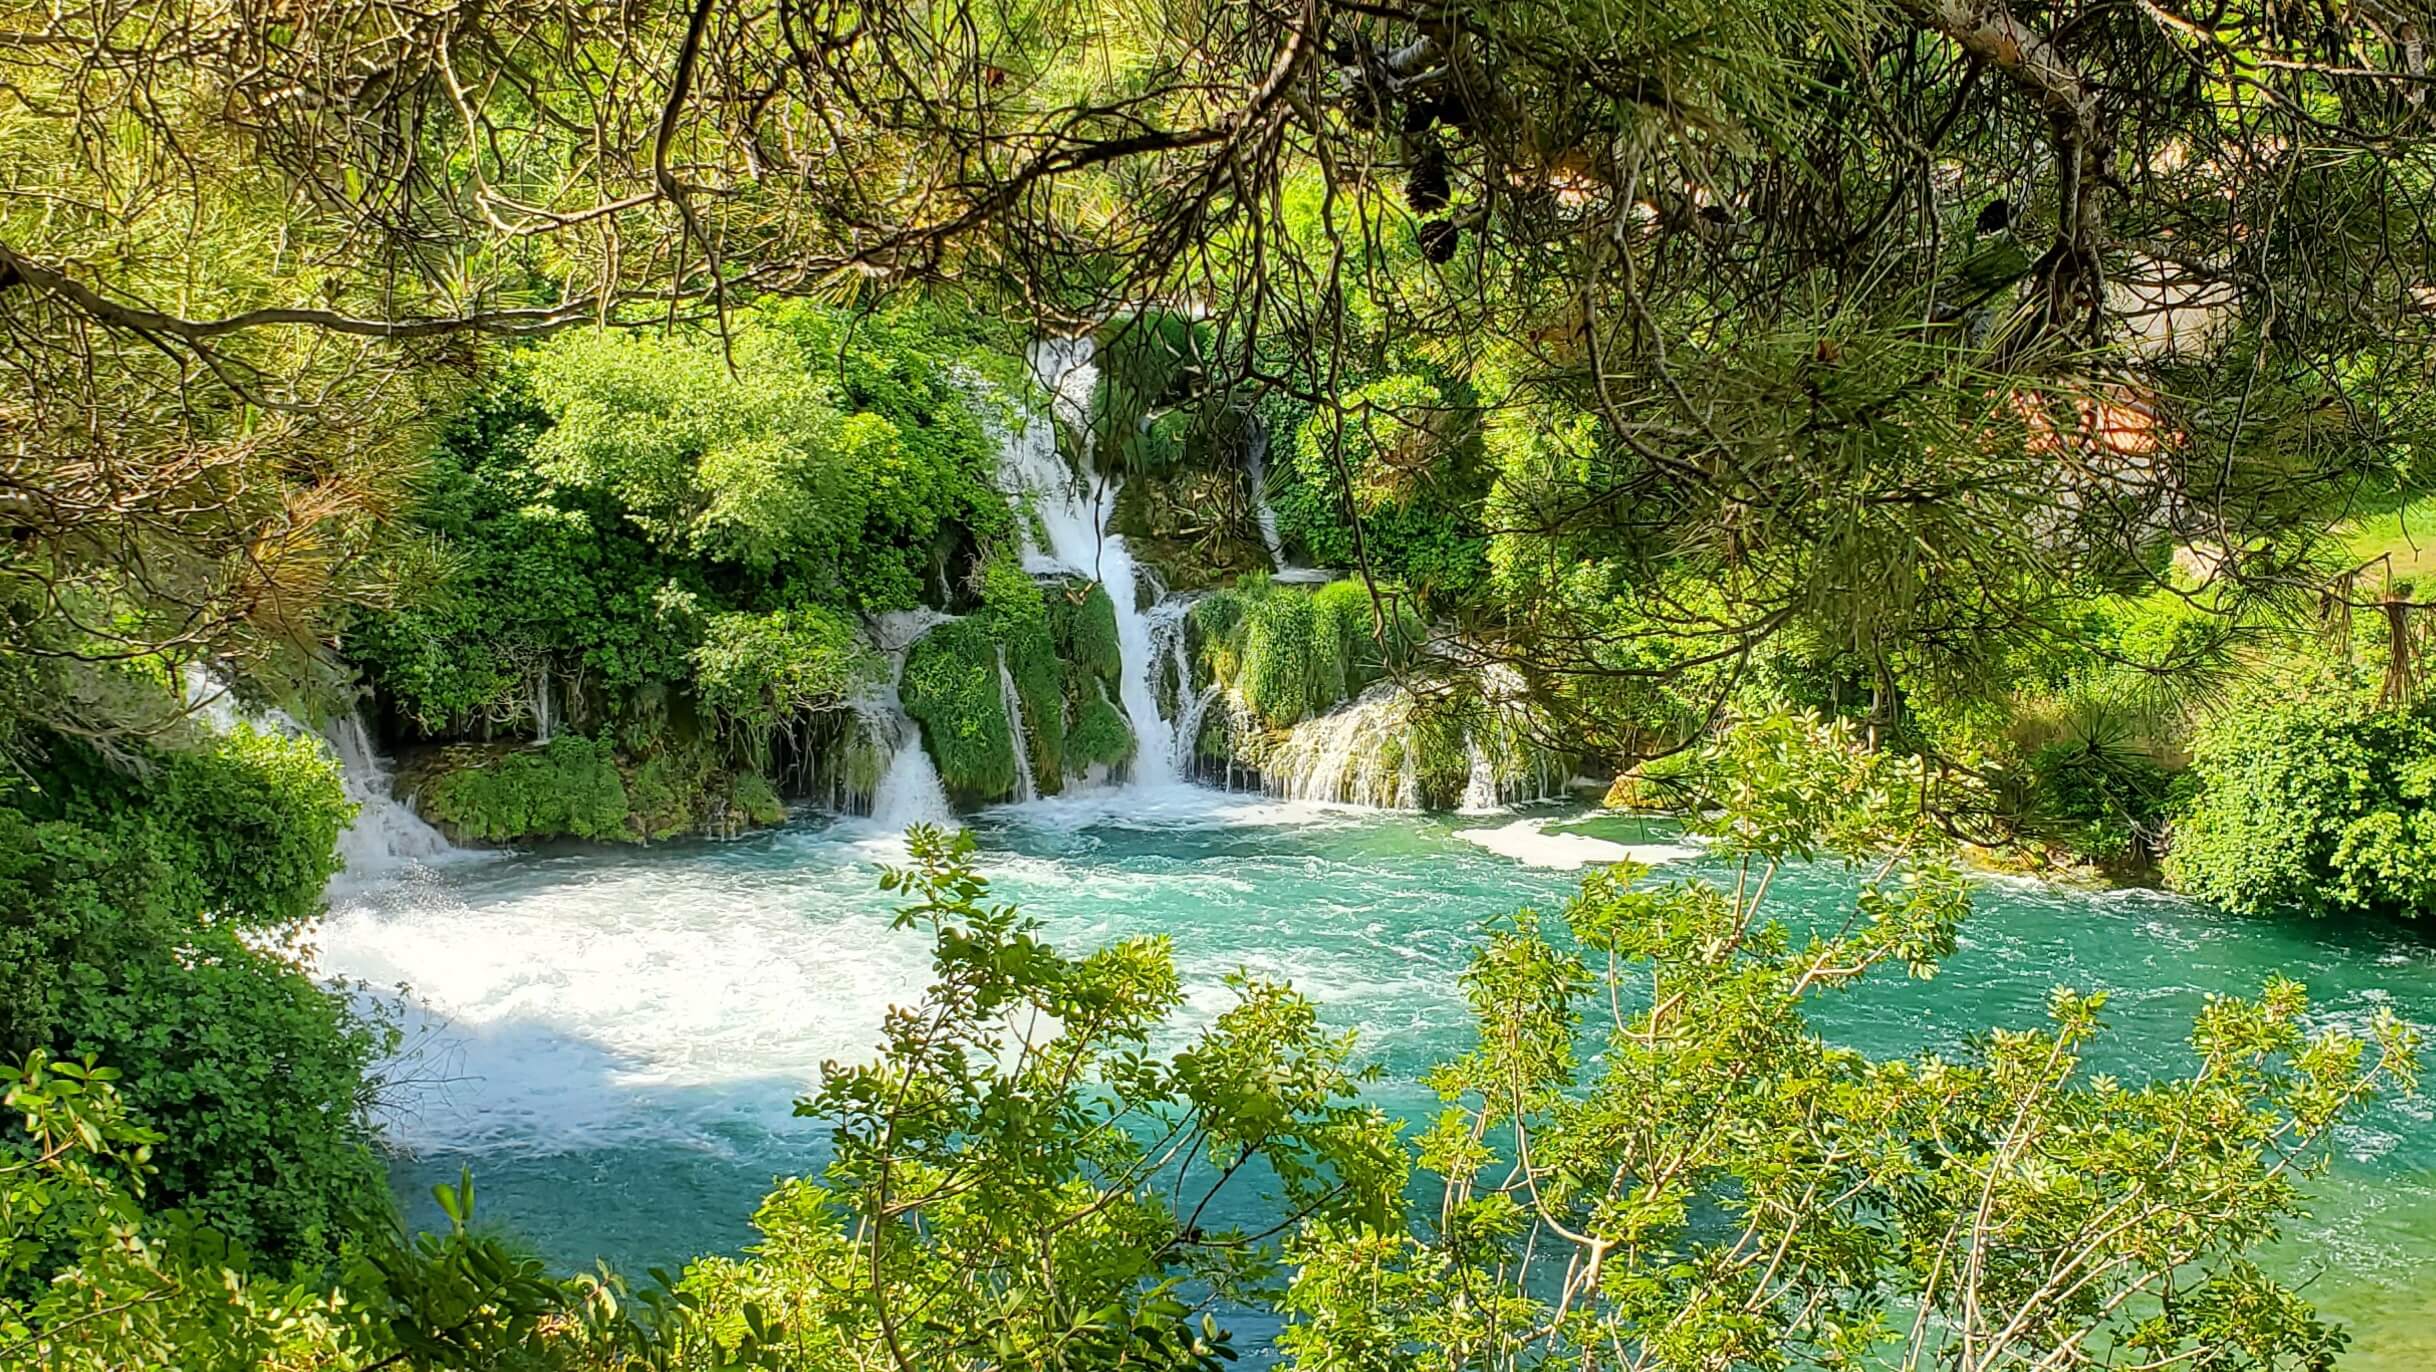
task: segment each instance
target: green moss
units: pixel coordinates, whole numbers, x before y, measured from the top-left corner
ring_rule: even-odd
[[[1059,656],[1112,687],[1121,677],[1122,661],[1113,603],[1104,584],[1070,581],[1050,592],[1055,645]]]
[[[1252,602],[1241,629],[1240,665],[1235,685],[1245,700],[1270,726],[1284,728],[1313,715],[1341,696],[1343,680],[1341,653],[1316,653],[1318,621],[1310,597],[1298,591],[1274,591]],[[1333,694],[1323,693],[1323,680],[1334,688]]]
[[[565,836],[609,840],[626,835],[630,800],[609,746],[576,734],[562,734],[542,750],[524,749],[498,756],[494,761],[449,770],[426,789],[422,802],[424,812],[465,839],[497,842]]]
[[[1123,763],[1133,755],[1135,741],[1130,726],[1122,712],[1094,687],[1091,697],[1078,709],[1075,722],[1067,737],[1067,758],[1069,767],[1078,775],[1087,767],[1094,764],[1113,766]]]
[[[907,713],[922,724],[924,737],[948,791],[958,799],[970,803],[1000,800],[1013,792],[1016,766],[997,675],[997,645],[984,618],[972,618],[940,625],[915,643],[908,654],[900,691]]]
[[[1063,600],[1062,591],[1043,587],[1011,558],[999,557],[984,566],[983,597],[990,628],[1004,650],[1009,674],[1014,682],[1025,725],[1035,785],[1044,794],[1055,794],[1063,785],[1066,710],[1062,668],[1053,627],[1055,605]]]
[[[786,819],[786,807],[767,779],[756,773],[745,772],[736,775],[730,780],[727,798],[731,811],[758,825],[773,825]]]

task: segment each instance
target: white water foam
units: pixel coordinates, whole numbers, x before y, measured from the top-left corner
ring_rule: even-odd
[[[1548,818],[1521,819],[1504,826],[1456,831],[1455,837],[1529,866],[1554,870],[1575,870],[1588,866],[1633,861],[1654,867],[1696,856],[1699,850],[1688,845],[1665,843],[1626,844],[1582,834],[1546,832]]]
[[[996,650],[997,672],[1003,709],[1011,740],[1015,763],[1015,800],[1020,803],[1036,799],[1038,794],[1031,755],[1027,725],[1022,711],[1020,695],[1007,665],[1005,648],[1002,642]]]
[[[497,880],[454,889],[429,879],[391,884],[332,914],[319,935],[319,965],[327,973],[382,986],[407,986],[408,1052],[385,1069],[399,1087],[385,1133],[407,1151],[466,1147],[546,1153],[644,1137],[715,1148],[719,1123],[743,1117],[776,1128],[824,1060],[868,1057],[887,1006],[912,1001],[929,975],[921,937],[892,932],[862,847],[828,843],[804,857],[837,870],[821,880],[708,859],[643,862],[605,856],[518,861]]]

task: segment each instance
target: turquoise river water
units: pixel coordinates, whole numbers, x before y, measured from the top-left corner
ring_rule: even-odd
[[[435,1221],[429,1186],[473,1168],[483,1216],[573,1269],[603,1258],[631,1272],[750,1242],[749,1213],[774,1176],[819,1170],[822,1127],[791,1116],[791,1103],[825,1061],[868,1054],[884,1007],[918,990],[928,951],[918,934],[892,932],[874,866],[902,855],[901,843],[863,822],[811,819],[745,840],[608,853],[510,855],[423,868],[338,901],[320,940],[324,969],[402,998],[409,1031],[387,1120],[399,1190],[417,1220]],[[1196,1019],[1228,1003],[1221,979],[1238,966],[1291,979],[1384,1066],[1383,1105],[1417,1112],[1427,1101],[1413,1080],[1467,1043],[1457,978],[1482,921],[1527,903],[1552,911],[1579,879],[1573,865],[1628,844],[1696,868],[1698,856],[1629,821],[1543,809],[1524,815],[1442,816],[1297,806],[1181,787],[1000,808],[973,818],[987,875],[1071,948],[1143,931],[1169,934]],[[2111,1033],[2092,1061],[2128,1077],[2181,1068],[2190,1018],[2208,992],[2252,992],[2276,969],[2305,980],[2326,1023],[2358,1023],[2383,1006],[2424,1028],[2436,1025],[2436,943],[2368,925],[2242,920],[2154,892],[2091,892],[1997,878],[1984,885],[1961,951],[1931,983],[1888,981],[1815,1007],[1829,1036],[1878,1053],[1957,1047],[1978,1027],[2036,1025],[2051,986],[2111,989]],[[2436,1367],[2436,1126],[2426,1099],[2398,1099],[2342,1132],[2330,1174],[2310,1182],[2314,1206],[2270,1257],[2355,1332],[2345,1367],[2385,1372]],[[1850,880],[1822,870],[1780,884],[1786,917],[1841,908]]]

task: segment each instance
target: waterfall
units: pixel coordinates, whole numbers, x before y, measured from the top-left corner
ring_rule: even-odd
[[[954,818],[942,780],[921,739],[918,727],[903,709],[899,692],[907,649],[928,630],[952,617],[924,608],[879,615],[872,628],[872,638],[889,663],[887,675],[850,704],[871,745],[888,756],[870,798],[870,816],[882,827],[899,832],[917,823],[950,825]]]
[[[1155,663],[1149,628],[1138,602],[1140,589],[1135,565],[1123,537],[1105,532],[1119,483],[1096,475],[1086,459],[1080,480],[1058,456],[1052,425],[1033,423],[1014,431],[992,418],[1000,445],[1000,470],[1011,495],[1026,497],[1045,547],[1036,546],[1031,529],[1026,528],[1024,566],[1033,572],[1077,574],[1100,581],[1114,606],[1121,661],[1118,698],[1137,744],[1130,777],[1139,784],[1162,785],[1179,780],[1168,723],[1158,710],[1152,679]],[[1031,351],[1032,368],[1050,394],[1056,420],[1086,434],[1090,399],[1097,380],[1094,341],[1087,338],[1040,340]]]
[[[1469,770],[1466,786],[1459,809],[1459,813],[1474,814],[1494,811],[1499,808],[1500,796],[1493,761],[1475,733],[1467,736],[1466,742],[1469,761]]]
[[[1287,799],[1352,804],[1384,808],[1419,809],[1422,802],[1418,769],[1410,728],[1411,698],[1400,686],[1384,681],[1364,692],[1357,700],[1329,714],[1302,722],[1260,766],[1268,790]]]
[[[1029,739],[1019,693],[1007,664],[1004,644],[997,646],[997,669],[1003,708],[1011,740],[1016,767],[1015,799],[1018,803],[1036,801],[1038,793],[1029,746]]]
[[[354,820],[338,841],[346,880],[361,881],[403,868],[442,860],[459,851],[393,793],[390,770],[374,746],[360,715],[351,709],[333,720],[321,740],[338,762],[347,797],[359,807]]]
[[[1197,766],[1199,736],[1209,708],[1225,693],[1221,684],[1212,681],[1179,710],[1174,736],[1174,755],[1189,777]]]
[[[1275,512],[1268,498],[1266,462],[1270,441],[1266,426],[1254,415],[1250,420],[1251,432],[1246,448],[1247,480],[1256,521],[1274,571],[1284,572],[1288,566]]]
[[[539,668],[531,704],[534,720],[536,744],[545,745],[550,742],[552,735],[552,684],[549,669],[546,663]]]
[[[1255,414],[1247,418],[1251,430],[1245,453],[1246,474],[1254,516],[1272,567],[1273,580],[1285,583],[1317,583],[1333,580],[1335,576],[1324,570],[1297,566],[1290,561],[1285,551],[1275,511],[1268,497],[1267,457],[1272,444],[1267,429]]]
[[[258,711],[241,709],[223,681],[200,664],[188,664],[183,673],[186,698],[196,714],[213,732],[228,733],[242,723],[261,731],[310,740],[337,765],[344,794],[356,808],[355,816],[338,840],[337,849],[345,868],[332,885],[362,884],[398,870],[445,859],[464,853],[393,794],[390,769],[378,752],[360,716],[351,709],[332,720],[318,735],[281,710],[266,708]]]

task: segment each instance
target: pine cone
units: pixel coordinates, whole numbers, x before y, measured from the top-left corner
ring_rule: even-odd
[[[1409,174],[1405,186],[1405,196],[1412,210],[1420,214],[1430,214],[1446,207],[1451,195],[1444,152],[1436,146],[1431,146],[1423,152]]]
[[[1419,226],[1416,237],[1425,258],[1434,263],[1444,264],[1453,258],[1459,244],[1460,230],[1452,221],[1442,218],[1428,221]]]

